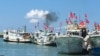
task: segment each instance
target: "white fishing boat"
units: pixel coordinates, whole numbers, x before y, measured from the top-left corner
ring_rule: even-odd
[[[69,35],[64,35],[58,36],[60,37],[56,39],[56,42],[59,54],[60,53],[82,53],[83,49],[84,40],[83,39],[80,35],[79,37],[79,30],[74,30],[76,31],[72,30],[67,33],[69,33],[72,35],[67,34]]]
[[[21,31],[22,30],[4,30],[3,36],[3,40],[9,42],[31,42],[30,37],[31,39],[31,37],[30,33],[27,33],[26,31],[26,27],[23,27],[25,28]]]
[[[100,48],[100,31],[97,29],[95,30],[91,32],[90,32],[88,40],[90,45],[90,49],[95,48]]]
[[[87,35],[87,31],[86,27],[81,26],[83,27],[78,26],[78,24],[73,24],[75,23],[71,24],[68,24],[66,28],[66,32],[68,32],[64,35],[61,35],[57,36],[56,40],[57,48],[59,53],[65,53],[69,54],[74,53],[72,54],[78,53],[82,53],[84,48],[84,41],[83,37],[84,39]]]
[[[50,45],[55,46],[56,45],[55,40],[55,34],[51,32],[41,31],[43,30],[39,30],[35,32],[34,33],[33,37],[32,42],[40,45]]]
[[[16,30],[4,30],[4,32],[3,37],[4,41],[11,42],[31,42],[30,40],[30,36],[31,37],[29,33],[23,32],[19,32]]]
[[[97,29],[94,30],[89,33],[88,44],[88,48],[89,46],[88,50],[90,54],[96,55],[100,55],[100,31]]]

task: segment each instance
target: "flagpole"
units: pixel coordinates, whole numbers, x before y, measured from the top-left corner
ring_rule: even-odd
[[[62,22],[60,22],[60,26],[59,33],[61,32]]]
[[[39,22],[37,22],[37,26],[38,30],[40,29],[39,26]]]

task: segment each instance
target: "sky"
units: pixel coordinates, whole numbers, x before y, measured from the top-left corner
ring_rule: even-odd
[[[79,17],[83,20],[84,20],[84,14],[86,13],[90,22],[88,25],[90,29],[93,29],[94,23],[95,22],[100,23],[100,9],[99,4],[100,6],[100,0],[0,0],[0,31],[3,31],[5,29],[15,29],[22,28],[25,24],[27,27],[27,31],[30,32],[34,32],[35,30],[34,26],[35,26],[37,21],[39,21],[40,28],[42,29],[43,28],[42,24],[43,25],[44,16],[42,16],[51,12],[57,13],[56,14],[58,19],[57,22],[52,22],[54,23],[50,24],[56,28],[59,27],[60,22],[62,22],[62,26],[65,26],[66,24],[66,20],[69,16],[69,13],[72,12],[73,12]],[[37,19],[37,16],[34,20],[33,18],[35,18],[32,16],[37,15],[39,19]],[[35,13],[37,14],[34,14]]]

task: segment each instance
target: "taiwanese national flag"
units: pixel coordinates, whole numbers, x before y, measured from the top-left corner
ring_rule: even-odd
[[[84,20],[87,22],[85,23],[89,23],[89,20],[88,19]]]
[[[76,14],[74,12],[73,14],[73,18],[76,18]]]
[[[79,25],[84,26],[85,24],[84,20],[83,22],[82,20],[79,24]]]
[[[46,26],[46,23],[43,23],[44,26]]]
[[[72,12],[70,12],[70,18],[72,19],[74,17]]]
[[[97,23],[95,21],[94,23],[94,27],[97,27]]]
[[[37,27],[35,24],[34,28],[36,29]]]
[[[47,24],[45,22],[44,24],[44,29],[47,30],[48,28]]]
[[[75,16],[75,19],[77,19],[77,16]]]
[[[44,25],[44,29],[47,30],[49,28],[45,26]]]
[[[69,18],[69,23],[73,24],[72,23],[71,18],[70,20]]]
[[[60,28],[62,26],[62,22],[60,22]]]
[[[66,22],[68,25],[69,22],[66,18]]]
[[[51,27],[51,30],[54,31],[54,27]]]
[[[87,14],[85,12],[85,18],[87,18]]]
[[[98,29],[100,32],[100,25],[98,23]]]

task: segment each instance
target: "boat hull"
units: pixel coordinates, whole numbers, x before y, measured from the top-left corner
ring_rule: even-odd
[[[17,42],[28,43],[32,41],[30,39],[31,37],[30,33],[24,32],[19,32],[16,30],[5,30],[3,36],[3,40],[6,42]]]
[[[91,46],[91,48],[100,48],[100,36],[93,36],[89,38],[89,42]]]
[[[56,43],[54,38],[52,36],[52,39],[48,40],[47,38],[50,38],[48,37],[46,38],[44,39],[45,38],[37,39],[39,38],[33,39],[35,38],[31,38],[32,43],[40,45],[52,46],[56,46]],[[45,41],[44,42],[44,40],[45,40]]]
[[[32,42],[28,39],[29,40],[20,40],[14,39],[16,40],[12,39],[14,40],[4,39],[5,42],[12,42],[23,43],[30,43]]]
[[[38,42],[38,41],[33,39],[32,41],[31,39],[32,43],[39,45],[43,45],[50,46],[56,46],[56,43],[55,42],[47,41],[49,42],[44,42],[42,41]]]
[[[56,46],[56,43],[52,42],[33,42],[39,45],[43,45],[50,46]]]
[[[82,53],[83,49],[83,39],[82,38],[74,37],[61,37],[56,39],[57,48],[59,53],[64,53],[71,54],[74,53],[72,54],[77,53]]]

